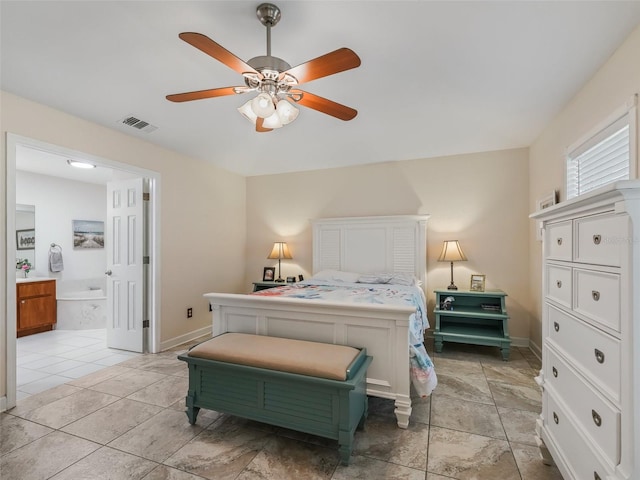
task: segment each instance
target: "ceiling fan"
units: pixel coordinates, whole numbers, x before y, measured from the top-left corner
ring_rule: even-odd
[[[179,38],[226,65],[243,76],[245,85],[218,88],[168,95],[166,99],[175,102],[182,102],[258,91],[258,95],[241,106],[238,111],[254,124],[257,132],[267,132],[292,122],[298,115],[298,110],[293,104],[298,104],[346,121],[353,119],[358,114],[355,109],[299,89],[298,85],[361,66],[361,62],[356,53],[347,48],[341,48],[296,66],[292,67],[282,59],[271,55],[271,28],[279,22],[281,15],[279,7],[269,3],[263,3],[257,7],[257,17],[267,30],[267,55],[255,57],[245,62],[205,35],[191,32],[180,33]]]

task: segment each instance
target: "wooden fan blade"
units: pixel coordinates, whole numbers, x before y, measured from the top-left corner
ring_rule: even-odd
[[[261,117],[257,117],[256,122],[256,131],[259,132],[268,132],[274,130],[272,129],[263,127],[264,119]]]
[[[242,60],[208,37],[202,34],[191,32],[184,32],[179,34],[179,38],[226,65],[240,74],[247,73],[251,73],[258,74],[258,72]]]
[[[313,94],[299,90],[291,90],[291,93],[295,95],[302,95],[302,98],[296,102],[301,105],[335,117],[342,120],[347,121],[353,119],[357,115],[357,111],[352,108]]]
[[[166,99],[173,102],[182,102],[217,97],[231,95],[236,94],[235,87],[222,87],[224,88],[209,89],[205,90],[181,93],[177,94],[167,95]]]
[[[358,67],[362,63],[357,54],[348,48],[342,48],[329,53],[294,67],[282,73],[280,76],[281,80],[285,74],[289,74],[296,78],[300,84]]]

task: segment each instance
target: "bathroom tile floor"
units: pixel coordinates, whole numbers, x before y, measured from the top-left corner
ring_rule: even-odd
[[[539,360],[527,349],[513,347],[510,362],[501,362],[499,349],[446,344],[443,353],[432,355],[440,384],[429,399],[415,398],[410,425],[407,430],[397,428],[391,400],[369,398],[369,414],[364,431],[357,431],[351,466],[340,466],[336,442],[202,409],[195,425],[190,425],[184,412],[184,399],[188,383],[186,364],[175,358],[186,346],[158,354],[136,356],[18,401],[16,407],[1,415],[0,470],[3,480],[55,479],[234,480],[364,479],[407,480],[496,479],[507,480],[562,480],[556,467],[543,465],[534,438],[534,424],[540,410],[541,394],[533,379],[540,366]]]
[[[106,329],[88,330],[56,330],[36,334],[18,338],[16,344],[17,366],[17,399],[19,400],[105,368],[119,363],[139,354],[125,351],[107,348],[106,343]]]

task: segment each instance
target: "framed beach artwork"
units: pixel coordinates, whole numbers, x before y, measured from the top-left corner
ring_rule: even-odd
[[[104,248],[104,221],[79,220],[72,220],[73,230],[73,249],[99,249]]]

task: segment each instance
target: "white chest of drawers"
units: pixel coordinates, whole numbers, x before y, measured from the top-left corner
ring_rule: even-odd
[[[536,430],[543,459],[554,460],[566,480],[640,480],[640,181],[624,181],[605,187],[579,198],[564,202],[531,215],[542,229],[543,244],[542,287],[542,370],[536,379],[543,391],[543,406]]]

